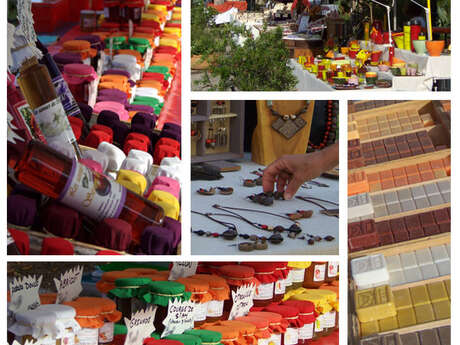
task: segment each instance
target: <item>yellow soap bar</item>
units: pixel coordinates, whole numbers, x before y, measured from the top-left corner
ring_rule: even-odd
[[[355,293],[356,313],[360,322],[366,322],[378,320],[397,315],[396,314],[396,310],[394,302],[394,298],[391,290],[388,284],[374,288],[361,290],[357,290]]]
[[[409,308],[401,309],[397,311],[397,316],[399,327],[402,328],[412,326],[416,324],[417,323],[414,309],[411,307]]]
[[[435,320],[435,317],[433,309],[431,304],[429,302],[428,304],[422,305],[417,306],[414,308],[416,317],[417,324],[420,324],[430,322]]]
[[[389,317],[378,321],[379,325],[380,332],[384,332],[393,330],[398,328],[398,321],[396,316],[392,316],[394,317]]]
[[[451,317],[451,304],[449,300],[446,300],[442,301],[436,302],[432,304],[436,320],[442,320],[447,319]]]
[[[413,306],[415,307],[428,304],[430,303],[430,297],[429,299],[428,291],[426,285],[421,285],[419,286],[411,287],[410,289],[411,299],[412,297]]]
[[[440,282],[436,282],[428,284],[427,287],[430,299],[432,303],[444,301],[448,301],[449,299],[444,283],[441,280]]]
[[[412,307],[412,304],[410,292],[408,288],[407,288],[405,289],[404,289],[393,291],[395,306],[398,311],[401,309],[410,308]]]
[[[451,297],[451,281],[449,278],[448,280],[444,280],[444,284],[446,288],[448,296],[449,296],[449,300]]]
[[[361,333],[361,337],[365,337],[371,335],[376,334],[380,332],[378,321],[372,321],[368,322],[360,323]]]

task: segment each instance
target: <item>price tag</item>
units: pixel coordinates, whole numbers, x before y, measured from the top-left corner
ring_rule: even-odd
[[[172,302],[170,301],[168,305],[168,311],[167,316],[163,322],[165,328],[161,336],[162,338],[171,334],[181,334],[185,331],[194,328],[194,310],[195,306],[193,302],[189,301],[180,301],[176,299]]]
[[[83,272],[83,266],[77,266],[69,270],[62,274],[59,280],[55,278],[54,280],[57,290],[57,296],[56,303],[59,304],[63,302],[73,301],[78,298],[83,288],[82,287],[81,283]]]
[[[232,291],[233,305],[229,316],[229,320],[232,320],[238,317],[245,316],[249,313],[249,311],[253,305],[253,300],[255,292],[255,284],[249,285],[244,285],[240,287],[236,291]]]
[[[155,331],[154,320],[157,308],[150,305],[146,310],[140,310],[131,315],[131,319],[124,318],[125,324],[127,328],[127,333],[124,345],[142,345],[145,338],[149,338],[154,331]]]
[[[188,277],[193,275],[196,273],[197,265],[198,267],[198,262],[174,262],[170,272],[168,280],[172,280],[173,281],[179,279],[177,278]]]
[[[42,280],[42,276],[37,277],[35,276],[27,276],[19,278],[15,278],[10,284],[9,288],[11,296],[11,302],[9,306],[10,310],[16,313],[19,312],[23,312],[37,308],[40,304],[39,290]]]

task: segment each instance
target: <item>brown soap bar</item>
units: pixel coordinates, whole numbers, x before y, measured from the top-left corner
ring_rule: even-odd
[[[369,219],[361,222],[361,230],[362,234],[366,234],[373,233],[376,231],[375,228],[374,223],[375,225],[375,221],[371,219]]]
[[[373,146],[371,142],[361,143],[361,148],[363,152],[368,152],[373,151]],[[441,163],[442,165],[442,160]]]
[[[348,236],[350,237],[354,237],[358,236],[362,234],[361,229],[361,222],[354,222],[348,224]]]
[[[393,236],[394,236],[395,243],[407,241],[410,239],[409,234],[406,230],[402,230],[404,231],[393,232]]]
[[[404,345],[420,345],[420,343],[419,338],[417,333],[408,333],[406,334],[402,334],[400,335],[401,343]]]
[[[424,329],[426,330],[418,331],[421,344],[422,345],[441,345],[436,329]]]
[[[450,345],[451,343],[451,326],[445,326],[437,328],[437,330],[441,345]]]
[[[438,225],[434,224],[435,225],[425,226],[423,227],[423,231],[425,234],[425,236],[429,236],[441,233]]]
[[[425,237],[426,235],[424,231],[424,228],[420,228],[410,231],[409,232],[409,239],[415,239]]]
[[[450,232],[451,230],[451,224],[449,220],[449,223],[444,223],[439,225],[440,231],[440,233]]]
[[[404,222],[405,220],[406,227],[409,232],[415,230],[420,229],[421,227],[420,218],[419,220],[419,215],[412,215],[404,217]]]
[[[412,307],[410,308],[406,308],[398,310],[397,313],[398,323],[400,328],[408,327],[417,324],[417,322],[415,312],[413,308]]]
[[[348,244],[349,246],[349,250],[352,252],[375,247],[379,244],[379,240],[378,235],[375,231],[374,233],[365,234],[354,237],[353,238],[349,238]]]
[[[360,140],[358,139],[350,139],[352,140],[348,140],[348,146],[349,148],[356,147],[360,145]]]
[[[384,147],[384,143],[383,140],[379,139],[380,140],[376,140],[372,142],[372,145],[375,151],[376,148],[383,147]]]

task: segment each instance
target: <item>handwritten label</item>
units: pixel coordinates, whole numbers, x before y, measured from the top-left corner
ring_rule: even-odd
[[[185,331],[194,328],[194,320],[195,304],[190,301],[181,301],[176,298],[173,302],[170,301],[168,305],[168,310],[167,317],[164,319],[163,324],[165,328],[161,336],[162,338],[171,334],[181,334]]]
[[[35,276],[24,276],[26,277],[15,278],[10,284],[9,288],[11,296],[11,302],[9,306],[10,310],[16,313],[23,312],[37,308],[40,304],[39,290],[42,280],[42,276],[37,277]]]
[[[59,304],[63,302],[73,301],[78,298],[83,288],[82,287],[81,283],[83,272],[83,266],[77,266],[69,270],[62,274],[59,280],[55,278],[54,280],[57,290],[57,296],[56,303]]]
[[[194,275],[196,272],[198,262],[174,262],[172,267],[170,271],[169,280],[177,280],[178,278],[187,277]]]
[[[131,315],[131,319],[124,318],[125,324],[127,328],[127,333],[124,345],[142,345],[145,338],[148,338],[155,330],[154,321],[157,308],[150,305],[146,310],[140,310]]]
[[[255,284],[249,285],[244,285],[240,287],[236,291],[232,291],[233,305],[229,316],[229,320],[232,320],[238,317],[245,316],[249,313],[249,311],[253,305],[253,300],[255,293]]]

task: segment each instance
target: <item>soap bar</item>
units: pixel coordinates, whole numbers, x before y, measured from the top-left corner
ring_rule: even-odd
[[[447,261],[449,260],[449,256],[446,249],[444,245],[439,246],[431,247],[431,252],[435,263],[438,263],[443,261]]]
[[[450,275],[451,271],[450,266],[450,260],[446,261],[444,261],[436,263],[437,268],[440,276]]]
[[[355,291],[356,312],[360,322],[366,322],[383,319],[389,317],[396,316],[396,309],[394,303],[394,298],[389,285],[383,285],[375,288]]]
[[[447,293],[449,297],[450,300],[451,292],[451,280],[449,279],[446,280],[444,280],[444,284],[446,288]]]
[[[437,328],[438,335],[441,343],[441,345],[450,345],[451,343],[451,326],[445,326]]]
[[[405,333],[407,334],[402,334],[400,335],[401,343],[404,345],[420,345],[420,342],[417,333]]]
[[[371,337],[367,337],[360,340],[360,345],[381,345],[380,338],[379,336],[369,336]]]
[[[414,252],[405,252],[407,253],[402,253],[400,254],[402,266],[405,269],[410,268],[417,267],[417,262],[416,257]]]
[[[398,271],[402,270],[402,266],[401,262],[400,257],[399,255],[391,255],[393,256],[389,256],[385,257],[387,268],[387,269],[389,272]]]
[[[379,327],[378,321],[377,320],[373,320],[375,321],[363,322],[360,323],[361,335],[363,337],[371,335],[378,334],[380,330]]]
[[[421,285],[409,288],[411,297],[413,304],[414,307],[425,305],[430,303],[430,300],[428,292],[426,285]]]
[[[417,261],[420,267],[421,266],[426,265],[433,264],[433,259],[431,254],[431,250],[428,248],[424,248],[415,251]]]
[[[406,283],[408,283],[420,281],[423,279],[423,275],[421,269],[418,267],[412,267],[408,268],[405,268],[404,270],[404,274],[406,279]]]
[[[438,270],[437,265],[433,263],[433,264],[426,265],[420,266],[421,272],[422,272],[423,280],[425,280],[430,279],[441,276]]]
[[[414,308],[416,316],[417,324],[420,324],[434,321],[435,317],[433,309],[431,304],[424,304],[426,305],[421,305]]]
[[[447,301],[449,300],[447,293],[444,283],[441,281],[437,282],[435,282],[428,284],[427,283],[427,288],[431,302],[434,303],[434,302]]]
[[[397,315],[398,323],[400,328],[408,327],[417,324],[416,316],[415,314],[415,310],[411,307],[412,308],[407,308],[398,310]]]
[[[384,332],[394,330],[398,328],[398,324],[397,317],[395,316],[391,317],[389,317],[378,321],[379,323],[380,332]]]
[[[396,286],[401,285],[406,283],[406,279],[404,273],[404,271],[392,271],[394,272],[390,272],[390,285],[392,286]]]
[[[381,337],[381,344],[384,345],[404,345],[399,341],[401,341],[398,333],[389,333],[391,334],[386,334],[382,336]]]
[[[408,288],[404,289],[402,289],[393,291],[394,299],[395,306],[398,311],[402,309],[408,308],[412,308],[412,304],[410,292]]]
[[[444,300],[446,301],[434,302],[432,304],[436,320],[442,320],[447,319],[451,317],[451,304],[449,300]]]
[[[421,343],[421,345],[441,345],[436,329],[424,329],[426,330],[419,331],[419,336]]]
[[[355,282],[358,289],[363,289],[376,286],[388,284],[389,280],[389,274],[386,266],[386,262],[384,257],[381,253],[376,255],[368,256],[358,258],[351,260],[351,264],[352,276]]]

